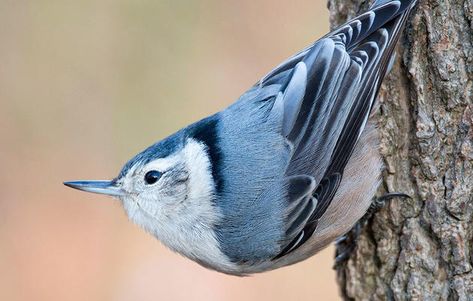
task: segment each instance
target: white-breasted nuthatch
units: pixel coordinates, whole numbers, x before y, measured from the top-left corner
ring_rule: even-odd
[[[368,208],[379,184],[382,165],[378,152],[375,128],[368,120],[373,108],[377,94],[403,27],[416,0],[377,0],[369,10],[339,27],[299,53],[285,61],[257,83],[228,108],[189,126],[144,150],[129,161],[112,181],[82,181],[64,182],[68,186],[86,191],[114,196],[121,200],[130,219],[141,226],[171,249],[209,268],[229,274],[242,275],[270,270],[298,262],[311,256],[345,233],[361,218]]]

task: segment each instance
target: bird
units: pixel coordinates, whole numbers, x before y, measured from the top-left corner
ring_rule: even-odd
[[[377,129],[372,117],[376,107],[376,98],[394,55],[396,45],[417,0],[376,0],[368,10],[343,24],[282,63],[258,81],[236,101],[224,109],[184,128],[145,149],[127,162],[116,177],[107,181],[67,181],[65,185],[79,190],[111,196],[120,200],[129,219],[140,226],[170,249],[210,269],[231,275],[242,276],[263,272],[294,264],[312,256],[349,231],[367,211],[380,183],[383,166],[379,153]]]

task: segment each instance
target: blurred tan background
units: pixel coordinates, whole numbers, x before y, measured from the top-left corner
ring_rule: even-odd
[[[110,198],[82,193],[66,188],[61,184],[63,180],[113,178],[129,158],[147,146],[187,124],[225,107],[273,67],[323,34],[328,28],[328,16],[325,0],[274,1],[270,0],[209,1],[115,0],[94,1],[0,0],[0,300],[339,300],[332,267],[333,247],[309,260],[291,267],[246,278],[237,278],[210,271],[165,249],[159,242],[128,221],[119,203]]]

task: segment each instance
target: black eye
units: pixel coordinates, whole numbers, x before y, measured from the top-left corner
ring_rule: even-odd
[[[146,184],[150,185],[156,183],[162,175],[162,173],[158,171],[154,170],[150,170],[152,171],[149,171],[145,174],[144,179],[146,183]]]

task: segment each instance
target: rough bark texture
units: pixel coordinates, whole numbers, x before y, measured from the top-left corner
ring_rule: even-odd
[[[395,66],[385,80],[379,97],[380,109],[378,114],[382,156],[386,167],[383,177],[384,184],[379,193],[392,192],[402,192],[411,195],[412,199],[395,199],[387,203],[365,226],[348,261],[337,268],[338,279],[345,300],[473,300],[473,222],[473,106],[472,102],[473,58],[473,0],[420,0],[412,15],[399,46]],[[329,0],[332,27],[368,8],[372,1],[352,0]]]

